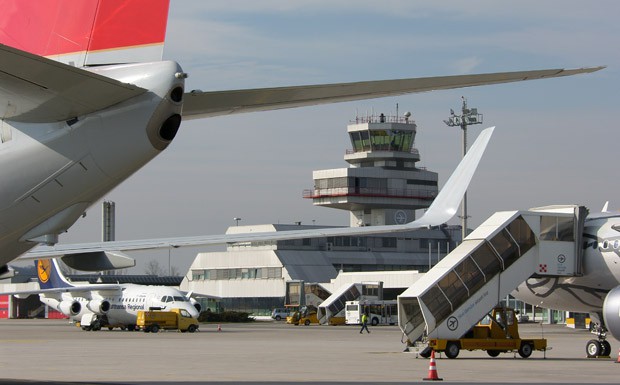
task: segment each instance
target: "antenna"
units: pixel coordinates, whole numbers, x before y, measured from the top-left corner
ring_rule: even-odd
[[[463,159],[467,152],[467,126],[474,124],[482,124],[483,118],[482,114],[478,113],[477,108],[468,108],[466,98],[462,95],[462,115],[456,115],[454,110],[450,109],[450,117],[446,120],[442,120],[445,124],[451,127],[458,126],[462,129],[462,147],[463,145],[462,153]],[[462,240],[464,240],[467,235],[467,195],[466,191],[463,197],[461,208],[462,230]]]

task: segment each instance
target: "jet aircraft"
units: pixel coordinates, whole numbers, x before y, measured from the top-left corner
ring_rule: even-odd
[[[8,292],[2,294],[10,294],[20,297],[35,294],[39,295],[41,302],[60,312],[74,321],[79,322],[83,330],[99,330],[103,327],[113,328],[118,327],[132,331],[135,329],[138,311],[155,309],[160,310],[180,309],[182,315],[189,317],[197,318],[201,309],[200,304],[193,298],[172,287],[163,286],[128,284],[93,284],[75,285],[68,281],[60,269],[57,259],[47,259],[35,261],[40,290]]]
[[[206,92],[186,90],[186,74],[176,61],[161,61],[170,0],[86,0],[78,2],[67,0],[0,0],[0,115],[0,182],[0,273],[8,271],[7,263],[39,244],[56,245],[59,234],[66,232],[89,207],[163,151],[175,137],[183,120],[223,115],[365,99],[444,89],[557,77],[597,71],[603,67],[575,69],[557,69],[330,84]],[[93,247],[39,248],[34,258],[62,257],[65,263],[79,270],[102,270],[132,266],[135,262],[123,255],[121,246],[109,243]],[[153,242],[149,247],[168,247],[190,245],[191,239]],[[414,225],[439,225],[444,216],[434,218]],[[232,239],[220,238],[220,242],[241,241],[241,236]],[[197,237],[193,245],[200,245],[204,237]]]
[[[513,296],[527,303],[553,309],[590,314],[592,330],[598,337],[587,342],[586,351],[589,357],[608,356],[611,352],[611,347],[605,336],[609,330],[615,339],[620,339],[620,212],[607,212],[608,204],[604,205],[602,212],[590,214],[585,220],[581,240],[584,253],[583,258],[583,274],[579,276],[561,277],[532,277],[518,287]]]

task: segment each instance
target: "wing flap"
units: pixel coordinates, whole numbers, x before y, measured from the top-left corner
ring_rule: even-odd
[[[143,93],[144,89],[77,68],[0,44],[0,118],[31,123],[62,121],[103,109]]]
[[[578,69],[554,69],[527,71],[416,78],[316,85],[206,92],[194,91],[185,94],[185,100],[183,110],[183,119],[192,119],[230,114],[298,107],[329,103],[350,101],[438,90],[530,80],[566,76],[597,71],[605,67],[593,67]]]

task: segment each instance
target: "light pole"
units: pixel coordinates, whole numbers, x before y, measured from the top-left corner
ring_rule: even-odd
[[[473,124],[482,124],[483,118],[482,114],[478,114],[477,108],[468,108],[466,98],[462,96],[462,115],[456,115],[452,109],[450,110],[451,114],[449,118],[443,122],[450,127],[459,126],[462,130],[462,155],[464,159],[467,152],[467,126]],[[467,194],[466,191],[463,197],[461,208],[462,238],[463,240],[467,235]]]
[[[240,217],[236,217],[232,219],[235,221],[236,221],[236,226],[240,225],[239,224],[239,222],[241,219]]]

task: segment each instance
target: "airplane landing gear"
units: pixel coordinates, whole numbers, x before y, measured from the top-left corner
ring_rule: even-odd
[[[606,339],[606,334],[607,330],[605,326],[600,322],[600,318],[595,316],[591,315],[591,321],[590,328],[592,333],[596,334],[597,339],[593,339],[588,341],[586,345],[586,352],[588,358],[609,357],[611,353],[611,347],[610,343]]]
[[[601,340],[593,339],[588,341],[586,345],[587,358],[605,357],[609,357],[611,351],[611,347],[609,342],[603,339]]]

